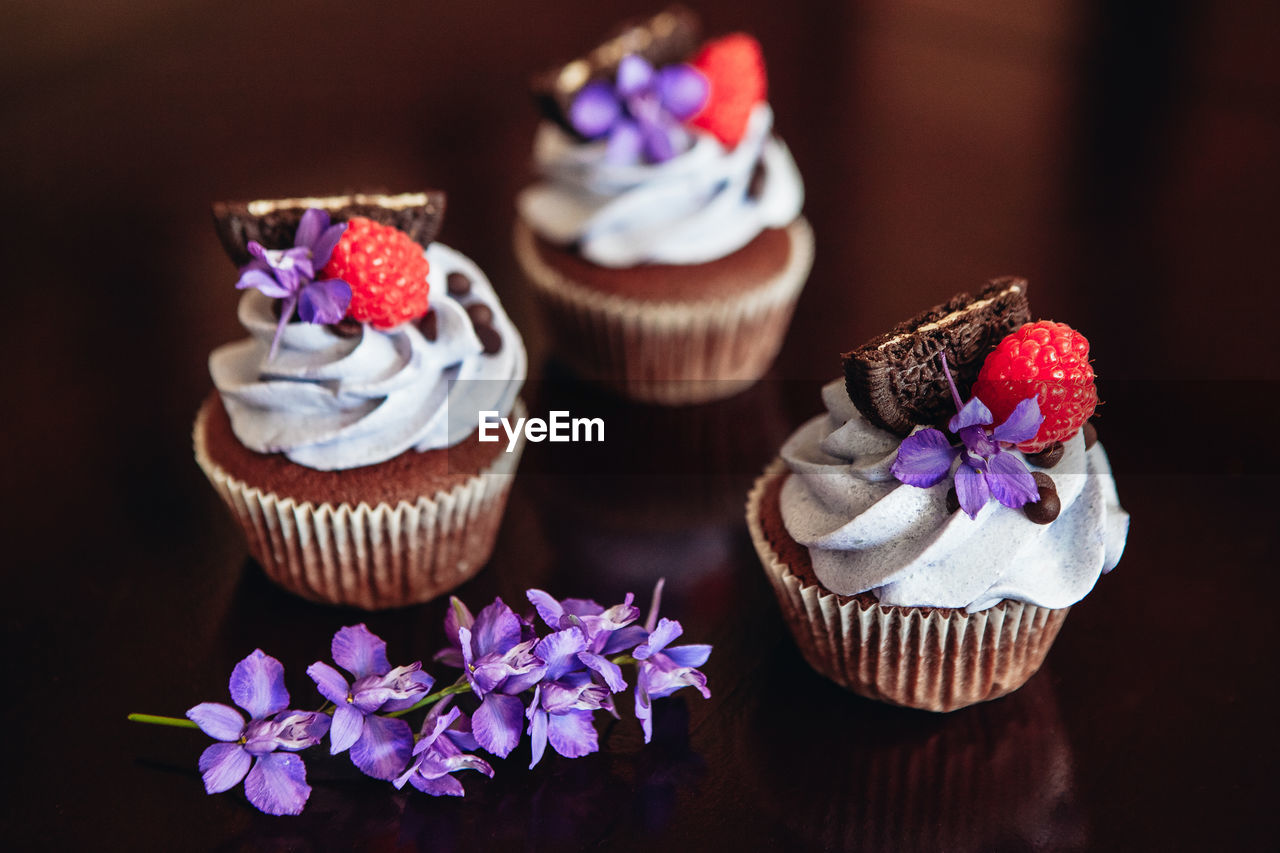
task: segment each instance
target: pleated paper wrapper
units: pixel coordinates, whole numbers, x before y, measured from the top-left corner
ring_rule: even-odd
[[[195,458],[243,530],[252,555],[276,584],[308,600],[375,610],[425,602],[453,589],[477,574],[490,557],[519,459],[524,447],[523,432],[513,452],[500,452],[494,462],[453,489],[399,504],[312,504],[261,490],[235,478],[210,459],[203,443],[203,409],[194,428]],[[523,414],[523,403],[517,402],[517,417]]]
[[[523,222],[516,222],[515,253],[552,327],[557,354],[582,377],[639,401],[681,406],[735,395],[762,377],[776,357],[790,323],[794,308],[812,265],[814,244],[811,226],[801,217],[788,226],[792,252],[783,271],[765,284],[733,297],[702,302],[667,302],[639,300],[603,293],[575,283],[546,264],[538,254],[533,233]]]
[[[752,540],[773,587],[787,623],[805,659],[816,671],[862,696],[893,704],[943,713],[1000,697],[1018,688],[1038,671],[1070,608],[1051,609],[1008,599],[975,614],[961,609],[884,606],[837,594],[797,576],[779,557],[765,535],[761,520],[762,500],[769,481],[788,472],[782,460],[775,460],[757,481],[748,497],[747,518]]]

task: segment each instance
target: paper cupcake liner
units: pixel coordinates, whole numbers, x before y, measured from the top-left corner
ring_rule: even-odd
[[[704,302],[662,302],[637,300],[599,292],[574,282],[546,264],[538,254],[533,233],[522,221],[515,225],[515,252],[553,328],[558,354],[580,375],[637,400],[677,406],[727,397],[753,384],[767,371],[779,351],[800,292],[812,267],[814,244],[812,230],[805,218],[797,218],[788,228],[792,250],[785,269],[766,284],[734,297]]]
[[[290,592],[313,601],[375,610],[425,602],[453,589],[477,574],[491,555],[515,471],[524,447],[523,434],[513,452],[500,452],[494,462],[452,489],[421,497],[414,503],[313,504],[262,490],[230,475],[209,457],[204,439],[203,408],[194,427],[195,458],[245,533],[250,552],[273,581]],[[524,416],[524,405],[517,400],[515,417]]]
[[[760,519],[765,485],[788,470],[782,460],[775,460],[756,482],[748,497],[747,518],[752,540],[776,594],[787,623],[805,659],[818,672],[860,695],[892,704],[942,712],[997,698],[1020,687],[1038,671],[1070,608],[1051,609],[1008,599],[974,614],[960,609],[883,606],[836,594],[797,576],[778,556],[765,535]]]

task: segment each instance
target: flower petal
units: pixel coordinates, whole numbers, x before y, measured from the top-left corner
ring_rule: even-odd
[[[528,589],[526,595],[546,625],[553,630],[558,630],[562,628],[561,620],[565,613],[565,609],[560,602],[544,591],[537,589]]]
[[[419,791],[432,796],[464,796],[465,791],[461,783],[453,776],[445,775],[434,778],[428,778],[416,773],[409,777],[409,782]]]
[[[908,485],[925,488],[931,487],[946,477],[959,450],[952,447],[943,433],[937,429],[927,428],[918,431],[904,439],[899,447],[897,456],[891,467],[891,473],[900,481]]]
[[[349,284],[341,279],[326,279],[308,284],[301,291],[298,304],[298,314],[304,322],[319,324],[336,323],[342,320],[350,303],[352,292]]]
[[[1005,507],[1018,508],[1025,504],[1039,500],[1039,492],[1034,479],[1019,457],[1009,452],[999,452],[988,460],[986,479],[992,495]]]
[[[682,63],[665,67],[658,72],[656,87],[662,105],[674,118],[683,121],[697,113],[705,104],[709,95],[709,82],[701,72],[687,64]]]
[[[250,714],[252,719],[260,719],[285,709],[289,702],[289,695],[284,684],[284,666],[277,660],[258,649],[237,664],[230,678],[229,686],[230,694],[234,702]]]
[[[578,654],[586,649],[586,639],[583,632],[574,627],[547,635],[534,646],[534,654],[546,664],[546,679],[557,679],[569,672],[581,668],[582,664],[578,659]]]
[[[216,743],[205,749],[201,755],[198,764],[208,794],[221,793],[237,785],[249,771],[253,758],[237,743]]]
[[[202,703],[186,711],[187,718],[196,723],[202,732],[216,740],[227,742],[239,740],[246,724],[240,712],[224,704],[218,703]]]
[[[640,721],[644,735],[644,743],[650,743],[652,735],[652,708],[651,699],[646,689],[642,678],[638,678],[635,693],[635,717]]]
[[[630,54],[623,57],[619,62],[616,74],[616,91],[620,97],[625,98],[638,94],[652,85],[654,78],[654,67],[646,60],[637,54]]]
[[[602,655],[612,655],[624,649],[630,649],[647,639],[648,631],[641,625],[629,625],[610,633],[604,646],[599,650]]]
[[[273,298],[283,298],[290,295],[292,291],[269,273],[259,268],[245,268],[235,286],[239,289],[255,288],[264,295]]]
[[[312,261],[316,270],[322,271],[330,259],[333,251],[347,227],[347,223],[339,223],[330,226],[325,230],[312,246]]]
[[[622,118],[615,123],[610,131],[608,144],[603,159],[605,163],[612,165],[628,165],[638,162],[644,145],[644,140],[639,127],[634,121]]]
[[[593,724],[591,711],[571,711],[563,714],[554,714],[549,716],[547,736],[552,747],[560,754],[568,758],[580,757],[598,751],[598,736]]]
[[[528,768],[532,769],[539,763],[544,754],[547,741],[548,715],[546,711],[536,707],[530,707],[530,719],[529,732],[531,739],[531,762]]]
[[[358,679],[371,675],[381,675],[387,673],[391,668],[386,655],[386,643],[370,631],[364,623],[358,625],[345,627],[336,632],[331,644],[331,656],[334,661]]]
[[[352,761],[362,772],[372,777],[390,781],[396,778],[403,770],[410,759],[413,745],[413,733],[408,723],[403,720],[372,715],[364,718],[363,731],[350,751]]]
[[[329,225],[330,217],[327,211],[319,208],[308,208],[301,217],[295,233],[294,247],[305,247],[309,250]]]
[[[273,753],[259,758],[245,781],[245,791],[251,803],[264,813],[275,815],[293,815],[300,814],[309,797],[312,788],[306,783],[305,765],[299,756],[291,753]]]
[[[976,425],[988,425],[992,423],[993,417],[986,405],[978,397],[973,397],[963,406],[957,414],[950,419],[948,427],[951,432],[958,434],[961,429]]]
[[[712,650],[712,646],[707,644],[692,644],[683,646],[666,648],[663,653],[681,667],[698,667],[704,665]]]
[[[331,754],[336,755],[348,749],[357,742],[363,732],[365,717],[361,712],[344,699],[335,710],[329,732],[331,748]]]
[[[488,694],[472,717],[472,729],[476,740],[483,749],[499,757],[506,757],[518,743],[523,725],[523,705],[517,697],[498,694]]]
[[[1035,437],[1044,421],[1044,417],[1040,411],[1037,397],[1033,396],[1021,401],[1006,420],[993,431],[992,437],[997,441],[1009,443],[1017,443],[1030,440]]]
[[[520,621],[512,609],[497,596],[492,604],[484,608],[476,618],[471,630],[473,651],[476,657],[481,657],[494,652],[505,653],[521,641]]]
[[[990,496],[990,490],[985,475],[967,464],[963,464],[956,470],[955,481],[955,486],[960,506],[972,520],[987,502]]]
[[[627,684],[618,665],[598,655],[585,651],[578,654],[579,660],[589,668],[601,676],[611,692],[619,692],[626,689]]]
[[[621,114],[621,105],[611,86],[603,81],[595,81],[588,84],[581,89],[570,106],[568,117],[570,126],[586,139],[595,139],[605,134],[615,123]]]
[[[647,631],[652,632],[656,626],[662,595],[665,585],[665,576],[656,582],[651,600],[651,606],[646,618],[645,627]]]
[[[337,670],[325,663],[317,661],[307,668],[307,674],[316,684],[318,691],[324,698],[338,706],[344,705],[349,699],[350,687],[349,683]]]
[[[658,623],[651,633],[647,641],[635,649],[633,656],[638,660],[644,660],[659,652],[683,633],[683,629],[678,621],[670,620],[664,617]]]

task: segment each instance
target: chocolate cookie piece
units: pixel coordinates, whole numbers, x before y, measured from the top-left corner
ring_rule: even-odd
[[[434,240],[440,229],[445,209],[445,192],[436,190],[394,195],[370,194],[353,194],[322,197],[262,200],[243,202],[221,202],[213,204],[215,226],[224,248],[238,267],[252,260],[246,245],[253,239],[269,249],[286,249],[292,247],[298,224],[306,210],[313,207],[327,210],[334,222],[345,221],[358,215],[403,231],[424,248]]]
[[[1008,334],[1031,320],[1025,279],[1014,277],[994,278],[977,295],[962,294],[907,321],[843,356],[847,392],[858,409],[873,423],[899,435],[908,435],[916,424],[941,424],[956,412],[938,354],[944,351],[962,397],[967,395],[988,353]]]
[[[534,76],[531,85],[533,96],[543,114],[577,137],[567,118],[569,109],[578,91],[591,80],[612,77],[621,59],[628,54],[639,55],[656,67],[688,59],[699,44],[701,26],[696,14],[682,6],[673,6],[647,19],[625,23],[611,36],[584,56]]]

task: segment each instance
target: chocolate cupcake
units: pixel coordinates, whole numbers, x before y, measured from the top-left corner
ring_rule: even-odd
[[[759,380],[775,358],[812,263],[814,236],[800,212],[804,195],[799,173],[785,145],[773,133],[773,113],[766,99],[765,68],[758,43],[741,32],[700,44],[696,18],[677,8],[627,28],[583,57],[537,77],[534,88],[547,117],[536,138],[534,157],[540,180],[519,195],[515,253],[552,327],[555,351],[577,374],[639,400],[680,405],[728,396]]]
[[[1068,611],[1121,558],[1129,517],[1120,506],[1105,451],[1082,430],[1097,403],[1086,339],[1062,323],[1029,323],[1024,281],[1009,278],[930,310],[846,356],[846,379],[833,381],[822,392],[827,411],[793,433],[749,495],[747,515],[753,541],[804,657],[818,672],[867,697],[937,712],[999,697],[1019,687],[1038,670]]]
[[[473,261],[434,239],[443,211],[443,193],[390,196],[343,196],[216,205],[215,220],[229,254],[241,266],[239,319],[251,336],[213,351],[209,365],[215,388],[200,410],[193,435],[197,460],[245,532],[251,552],[272,580],[306,599],[376,609],[426,601],[461,584],[482,568],[492,549],[522,445],[507,451],[506,442],[482,443],[477,433],[480,412],[522,413],[518,395],[526,375],[526,356],[520,335],[503,311],[492,286]]]

